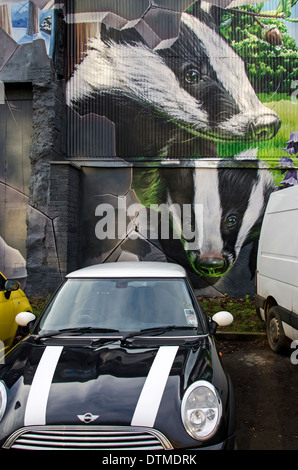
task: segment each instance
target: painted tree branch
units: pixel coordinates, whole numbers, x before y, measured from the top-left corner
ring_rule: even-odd
[[[255,18],[259,17],[264,18],[268,18],[268,19],[272,18],[277,19],[285,19],[286,16],[285,13],[275,14],[276,15],[248,11],[244,10],[241,10],[234,8],[230,9],[228,9],[229,12],[234,13],[245,15],[253,16]]]

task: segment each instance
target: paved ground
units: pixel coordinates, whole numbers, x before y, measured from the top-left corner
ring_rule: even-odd
[[[223,340],[218,337],[217,342],[218,348],[221,352],[223,362],[232,379],[236,397],[237,419],[237,450],[298,450],[298,365],[294,365],[291,361],[291,357],[298,358],[298,350],[290,349],[287,354],[279,355],[271,351],[266,340],[243,341]]]

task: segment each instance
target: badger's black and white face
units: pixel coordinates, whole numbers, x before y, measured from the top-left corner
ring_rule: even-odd
[[[68,84],[67,91],[68,103],[81,115],[93,113],[106,117],[116,124],[116,156],[179,157],[217,157],[215,142],[237,139],[252,140],[271,139],[280,127],[279,117],[259,101],[247,77],[243,61],[220,35],[214,25],[210,16],[201,11],[200,18],[186,13],[182,14],[179,37],[169,46],[169,41],[162,42],[154,49],[150,49],[134,29],[126,27],[119,31],[102,25],[100,34],[90,41],[85,59],[78,66]]]
[[[175,232],[180,234],[180,240],[188,260],[196,273],[204,277],[217,278],[226,273],[236,261],[243,246],[250,241],[257,239],[268,198],[275,188],[271,173],[266,169],[260,169],[256,166],[255,168],[185,168],[178,171],[171,169],[160,169],[160,175],[166,189],[166,202],[169,207]],[[186,220],[182,215],[190,204],[192,209],[190,222],[191,230],[185,224]],[[164,250],[167,251],[168,241],[164,243]],[[169,253],[171,257],[176,254]]]

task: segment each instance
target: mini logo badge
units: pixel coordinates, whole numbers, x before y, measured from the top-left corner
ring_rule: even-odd
[[[76,416],[80,419],[79,420],[87,424],[95,421],[99,416],[100,415],[92,415],[91,413],[87,413],[84,415],[78,415]]]

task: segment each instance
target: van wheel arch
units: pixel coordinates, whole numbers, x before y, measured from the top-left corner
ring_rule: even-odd
[[[265,311],[265,318],[267,323],[267,317],[268,319],[269,312],[272,307],[276,307],[279,305],[273,297],[269,297],[266,299],[264,311]]]

